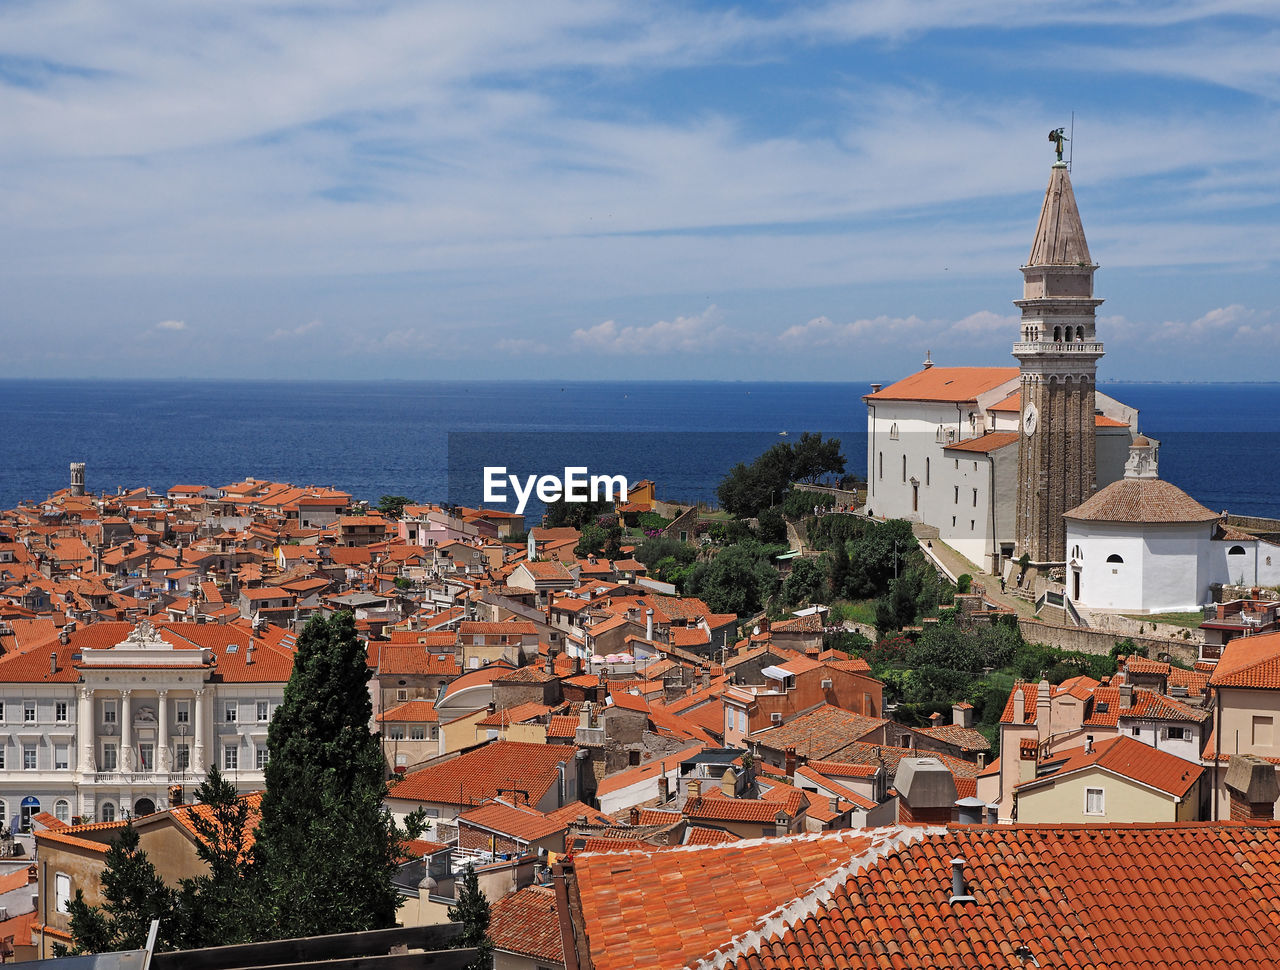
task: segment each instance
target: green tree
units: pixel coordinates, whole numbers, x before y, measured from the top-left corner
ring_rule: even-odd
[[[787,542],[787,528],[785,519],[777,507],[770,507],[760,511],[758,518],[758,533],[760,541],[770,544],[782,544]]]
[[[847,462],[841,452],[841,441],[835,438],[823,439],[821,434],[804,432],[793,447],[792,477],[794,481],[814,483],[827,475],[843,475]]]
[[[207,873],[180,881],[179,906],[183,949],[252,942],[263,921],[261,902],[264,897],[253,861],[254,829],[258,820],[249,798],[239,795],[234,784],[214,766],[194,794],[197,804],[187,810],[187,819],[197,835],[196,854],[208,869]]]
[[[139,844],[139,835],[129,820],[107,851],[101,878],[102,906],[91,906],[85,902],[82,890],[78,890],[68,906],[73,943],[69,953],[84,954],[145,948],[152,920],[161,920],[156,949],[173,949],[177,893],[164,882]]]
[[[850,551],[851,564],[849,593],[854,598],[879,596],[888,591],[895,576],[901,576],[908,565],[910,555],[918,546],[909,523],[903,520],[888,520],[883,522],[869,523],[865,531],[854,541]]]
[[[743,616],[758,612],[766,601],[777,591],[779,579],[777,570],[768,561],[778,547],[767,547],[754,540],[748,540],[720,550],[709,560],[699,562],[689,572],[685,581],[686,593],[703,599],[715,613],[733,613]]]
[[[807,604],[819,599],[824,588],[826,571],[825,564],[818,559],[801,557],[792,561],[792,568],[782,586],[782,597],[787,604],[794,605]]]
[[[399,898],[391,881],[401,854],[403,837],[382,805],[386,792],[385,767],[378,737],[370,732],[371,709],[365,648],[357,636],[351,612],[339,612],[331,618],[317,616],[309,621],[298,638],[292,675],[268,730],[269,759],[255,853],[261,872],[267,927],[260,936],[292,937],[368,930],[393,926]]]
[[[561,498],[546,505],[544,515],[544,527],[571,527],[580,529],[589,522],[594,522],[603,515],[610,514],[614,512],[614,503],[607,501],[569,502]]]
[[[402,516],[405,505],[414,504],[411,498],[398,495],[384,495],[380,497],[376,509],[390,520],[397,520]]]
[[[468,970],[487,970],[491,965],[492,942],[488,934],[491,916],[489,902],[480,887],[473,866],[469,864],[464,869],[455,905],[448,908],[449,920],[463,924],[456,942],[458,948],[477,948],[476,958],[468,965]]]

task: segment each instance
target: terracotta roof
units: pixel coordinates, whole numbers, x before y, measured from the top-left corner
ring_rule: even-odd
[[[684,841],[684,845],[715,845],[738,841],[739,837],[729,832],[723,830],[701,826],[691,825],[686,830]]]
[[[999,402],[988,407],[988,411],[1009,412],[1018,413],[1021,409],[1020,401],[1021,397],[1020,390],[1014,390],[1005,398]]]
[[[1133,696],[1131,708],[1119,710],[1119,717],[1126,718],[1192,721],[1202,723],[1210,719],[1211,715],[1209,710],[1191,707],[1176,700],[1148,690],[1136,689]]]
[[[549,887],[532,885],[496,900],[491,907],[488,935],[496,949],[516,953],[549,963],[564,964],[564,957],[559,920],[557,915],[555,891]]]
[[[602,796],[658,776],[664,772],[678,772],[681,762],[703,750],[704,744],[696,744],[664,756],[660,759],[638,766],[625,769],[605,776],[598,784],[596,794]]]
[[[975,729],[953,724],[944,724],[933,727],[912,729],[917,733],[950,745],[966,752],[990,751],[990,743],[980,732]]]
[[[438,721],[438,714],[435,710],[433,701],[424,699],[414,699],[398,705],[378,715],[377,722],[411,722],[418,723]]]
[[[1128,428],[1129,426],[1127,422],[1109,417],[1104,415],[1095,415],[1095,427]]]
[[[1110,484],[1070,511],[1063,513],[1065,518],[1084,521],[1106,521],[1144,523],[1195,523],[1216,521],[1219,516],[1193,499],[1175,485],[1157,478],[1123,478]]]
[[[822,614],[812,613],[804,616],[790,618],[772,623],[770,627],[770,632],[794,633],[798,632],[815,633],[821,633],[823,629]]]
[[[513,707],[497,709],[491,714],[487,715],[476,722],[476,727],[504,727],[529,721],[545,715],[553,708],[549,706],[535,702],[527,702]]]
[[[798,755],[814,759],[826,758],[840,751],[851,742],[859,740],[884,726],[887,722],[879,718],[869,717],[829,705],[823,705],[815,710],[797,717],[783,724],[753,732],[749,739],[771,749],[780,751],[793,745]]]
[[[798,970],[822,966],[872,968],[1017,967],[1138,968],[1145,970],[1269,965],[1280,948],[1280,827],[1194,823],[1168,825],[903,827],[575,857],[574,871],[586,937],[596,970],[662,969],[699,965],[707,970]],[[974,902],[950,903],[952,858],[964,859],[966,884]],[[1025,961],[1014,954],[1024,945],[1031,955]]]
[[[863,398],[870,401],[893,400],[939,402],[965,402],[975,400],[979,394],[993,390],[1003,384],[1019,377],[1019,367],[941,367],[935,366],[920,371]]]
[[[388,797],[392,799],[453,805],[473,805],[498,797],[498,788],[519,788],[529,792],[530,801],[536,804],[558,780],[557,766],[572,759],[576,749],[568,744],[532,744],[508,741],[496,741],[446,761],[407,774],[390,789]]]
[[[997,431],[987,433],[978,437],[945,446],[945,450],[987,454],[1017,442],[1020,434],[1015,431]]]
[[[792,818],[807,808],[807,800],[803,792],[791,788],[783,799],[775,800],[726,797],[717,791],[686,801],[682,810],[685,817],[690,819],[731,822],[751,822],[772,825],[778,812],[784,812]]]
[[[1052,772],[1014,786],[1018,790],[1029,789],[1080,771],[1096,767],[1178,797],[1184,796],[1200,777],[1204,769],[1200,766],[1145,744],[1127,735],[1121,735],[1098,743],[1090,753],[1082,746],[1061,751],[1050,760],[1055,763],[1062,759],[1066,760]]]
[[[1217,665],[1210,678],[1209,685],[1216,687],[1240,687],[1270,689],[1280,689],[1280,631],[1252,636],[1234,638],[1226,644]]]
[[[551,738],[575,738],[579,719],[576,715],[555,715],[550,718],[546,730],[546,737]]]
[[[523,806],[517,806],[499,798],[466,811],[458,816],[459,823],[501,834],[527,844],[566,830],[578,817],[587,817],[589,824],[608,824],[613,821],[596,810],[580,802],[572,802],[551,813],[545,813]]]

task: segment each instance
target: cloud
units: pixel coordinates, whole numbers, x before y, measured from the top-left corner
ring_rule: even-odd
[[[941,350],[958,342],[972,344],[975,337],[980,345],[1010,343],[1017,338],[1017,316],[1004,316],[988,311],[978,311],[958,320],[928,319],[916,315],[902,316],[881,315],[838,324],[825,316],[817,317],[805,323],[791,326],[778,335],[777,341],[785,351],[802,352],[817,349],[850,349],[871,346],[931,345],[924,348]]]
[[[265,338],[270,341],[276,341],[299,338],[320,328],[324,325],[317,318],[292,328],[278,328]]]
[[[720,322],[722,315],[714,304],[695,316],[681,316],[669,321],[662,320],[646,325],[620,325],[614,320],[608,320],[589,328],[576,329],[571,335],[570,345],[614,355],[629,354],[643,354],[658,355],[682,352],[703,352],[726,348],[745,338]]]
[[[185,321],[179,320],[169,319],[161,321],[157,324],[155,329],[165,331],[183,331],[187,329],[187,325]]]
[[[1152,323],[1131,320],[1123,316],[1108,316],[1099,320],[1099,334],[1114,334],[1117,343],[1141,345],[1145,348],[1182,355],[1191,347],[1220,347],[1247,344],[1255,351],[1266,349],[1271,352],[1280,347],[1280,314],[1273,310],[1262,310],[1237,304],[1212,309],[1191,320],[1168,320]]]

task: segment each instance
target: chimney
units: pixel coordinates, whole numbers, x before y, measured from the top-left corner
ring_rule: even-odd
[[[550,675],[555,675],[555,660],[556,650],[551,647],[548,651],[545,663],[545,672]]]
[[[1133,689],[1132,685],[1126,683],[1119,686],[1119,708],[1126,711],[1132,707],[1133,697]]]
[[[1025,694],[1021,685],[1016,685],[1014,689],[1013,706],[1013,719],[1015,724],[1021,724],[1025,722]]]
[[[50,673],[55,675],[58,671],[58,659],[57,652],[55,651],[50,653]]]
[[[954,725],[965,728],[973,728],[973,706],[967,703],[962,702],[953,705],[952,709],[953,721]]]
[[[840,814],[841,812],[838,796],[829,796],[829,810],[834,814]]]
[[[651,607],[646,610],[646,639],[652,642],[654,633],[653,626],[653,611]]]
[[[69,644],[69,633],[65,625],[59,633],[59,643],[64,646]]]
[[[1247,754],[1231,756],[1225,780],[1229,798],[1231,821],[1273,821],[1275,813],[1275,803],[1280,794],[1280,785],[1277,781],[1275,765],[1256,755]]]
[[[871,383],[871,393],[878,393],[881,389],[883,385],[880,383]]]
[[[245,656],[245,661],[246,665],[252,665],[254,661],[255,645],[251,640],[246,649]]]
[[[977,752],[977,766],[980,772],[986,767],[986,752]]]
[[[955,801],[956,815],[959,824],[974,825],[981,824],[985,813],[986,805],[981,799],[974,797],[967,797]]]
[[[775,816],[775,833],[780,838],[789,834],[791,817],[784,811],[779,811]]]
[[[487,707],[487,714],[492,715],[496,713],[496,705],[494,700],[489,700]]]
[[[1085,741],[1084,750],[1086,754],[1092,754],[1094,751],[1093,735],[1087,735]]]
[[[952,904],[971,902],[975,901],[974,897],[967,892],[967,887],[965,883],[965,871],[966,860],[962,858],[953,858],[951,862],[952,870],[952,892],[950,900]]]
[[[1036,722],[1042,736],[1047,736],[1050,731],[1051,719],[1051,689],[1046,679],[1042,679],[1037,686],[1036,715]]]
[[[38,864],[33,864],[28,867],[27,873],[28,877],[28,886],[38,882]]]
[[[704,688],[710,688],[710,667],[705,665],[700,668],[700,674],[701,686]]]
[[[936,757],[901,758],[894,782],[898,795],[898,822],[905,824],[925,824],[946,825],[951,821],[953,807],[957,797],[955,780],[950,770]]]
[[[930,728],[936,728],[941,726],[942,718],[942,714],[938,712],[934,712],[929,716]]]
[[[664,773],[659,776],[658,782],[659,798],[659,803],[665,803],[669,798],[669,782],[667,777]]]
[[[797,760],[796,755],[796,750],[794,746],[786,746],[784,753],[784,774],[789,780],[794,778]]]
[[[732,768],[728,768],[722,776],[720,786],[722,794],[726,797],[732,798],[736,796],[737,775]]]
[[[695,800],[701,797],[701,779],[690,779],[687,784],[687,798],[690,800]]]
[[[631,826],[638,826],[640,823],[640,808],[633,806],[630,810],[629,817]]]

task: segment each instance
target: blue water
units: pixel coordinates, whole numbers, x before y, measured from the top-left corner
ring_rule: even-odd
[[[90,490],[144,485],[163,490],[176,483],[219,485],[251,476],[307,484],[332,485],[373,501],[383,494],[405,494],[421,501],[479,502],[481,482],[471,469],[477,462],[504,465],[520,475],[553,471],[566,463],[585,464],[593,470],[654,479],[662,496],[685,500],[714,499],[715,485],[733,462],[746,461],[779,440],[778,432],[818,431],[842,438],[850,472],[865,473],[865,382],[829,383],[607,382],[432,382],[38,381],[0,380],[4,451],[0,467],[0,508],[43,497],[67,483],[69,461],[85,460]],[[1280,516],[1280,384],[1108,384],[1104,391],[1142,410],[1142,429],[1161,439],[1161,474],[1210,507],[1245,514]],[[455,436],[450,480],[450,433]]]

